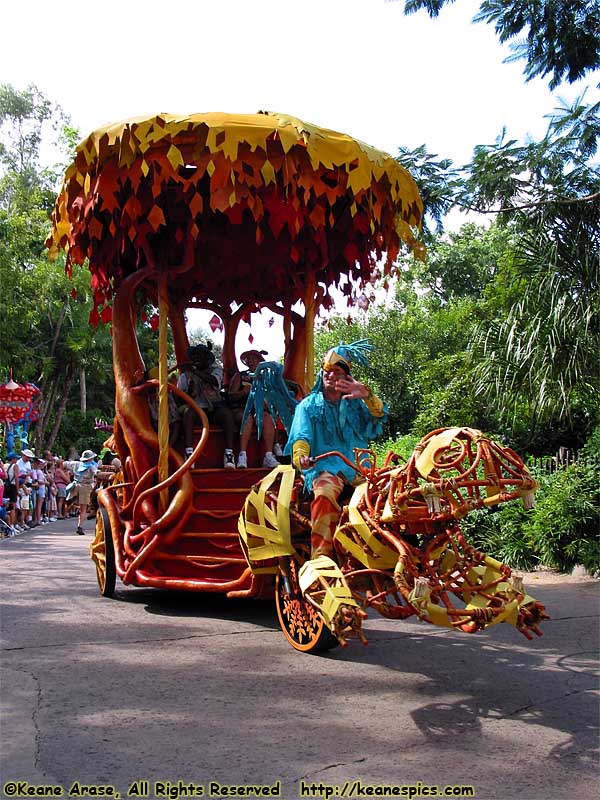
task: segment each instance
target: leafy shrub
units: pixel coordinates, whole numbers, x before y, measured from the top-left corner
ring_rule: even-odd
[[[420,436],[410,434],[394,438],[390,438],[370,444],[376,454],[378,467],[382,466],[387,455],[391,451],[400,456],[404,461],[408,461],[415,447],[420,440]]]
[[[539,557],[542,564],[565,571],[572,569],[577,564],[582,564],[588,571],[593,573],[600,569],[600,543],[598,535],[600,528],[600,483],[597,462],[581,458],[579,462],[543,479],[541,490],[537,493],[538,503],[525,530],[526,535],[532,548]]]
[[[530,511],[525,511],[519,502],[515,501],[493,508],[476,510],[460,521],[460,527],[471,545],[515,569],[530,570],[539,564],[539,557],[533,549],[525,533],[525,529]]]

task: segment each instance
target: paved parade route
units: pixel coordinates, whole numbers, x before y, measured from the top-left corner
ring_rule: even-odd
[[[529,643],[511,626],[501,625],[470,637],[413,621],[397,622],[376,618],[367,621],[368,648],[356,642],[320,657],[300,654],[286,644],[271,603],[230,601],[218,596],[172,593],[119,586],[114,600],[100,598],[89,553],[93,520],[85,537],[74,536],[75,520],[54,523],[0,542],[0,586],[2,595],[1,728],[1,797],[39,796],[45,786],[47,796],[106,796],[112,790],[123,797],[276,796],[283,798],[384,795],[411,797],[433,796],[432,785],[452,796],[496,800],[590,800],[598,787],[598,684],[599,580],[534,576],[525,581],[531,594],[547,605],[552,620],[543,624],[544,637]]]

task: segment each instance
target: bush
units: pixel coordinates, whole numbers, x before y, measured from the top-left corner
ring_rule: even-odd
[[[391,451],[400,456],[404,461],[408,461],[415,447],[419,442],[421,437],[410,434],[394,438],[390,438],[370,444],[376,454],[378,467],[382,466],[387,455]]]
[[[529,540],[525,533],[526,523],[532,511],[525,511],[518,500],[492,508],[476,510],[461,520],[459,524],[466,538],[473,546],[514,569],[530,570],[539,564],[540,558],[532,548]]]
[[[592,574],[600,569],[600,545],[598,534],[600,527],[600,483],[597,462],[582,459],[578,462],[541,480],[541,490],[537,493],[538,503],[526,527],[525,532],[532,549],[539,557],[542,564],[569,572],[577,563],[582,565]]]

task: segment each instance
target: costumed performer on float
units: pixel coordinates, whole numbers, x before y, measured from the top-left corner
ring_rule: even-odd
[[[367,340],[360,340],[347,345],[343,343],[327,352],[323,359],[321,371],[310,393],[296,407],[284,454],[291,455],[293,465],[303,473],[305,491],[313,491],[314,497],[311,506],[311,559],[321,555],[332,556],[332,542],[341,509],[337,501],[345,486],[353,483],[357,473],[339,457],[332,456],[313,462],[312,458],[336,449],[353,463],[355,459],[354,448],[368,448],[370,442],[380,435],[388,416],[388,409],[366,384],[356,380],[351,374],[352,362],[369,368],[368,356],[374,348]]]

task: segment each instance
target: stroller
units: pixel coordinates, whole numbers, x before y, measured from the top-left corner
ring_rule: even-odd
[[[0,538],[5,538],[16,535],[19,531],[13,528],[6,520],[6,515],[8,500],[4,499],[0,508]]]

